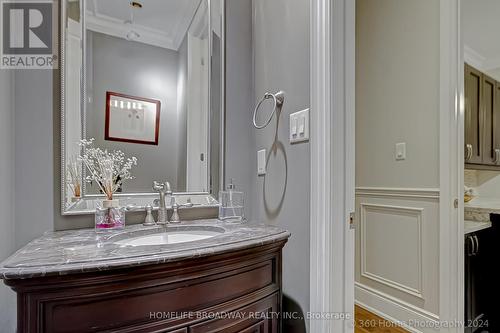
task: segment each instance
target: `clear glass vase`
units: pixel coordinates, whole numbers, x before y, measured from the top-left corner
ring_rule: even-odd
[[[245,222],[244,213],[244,196],[242,192],[235,191],[231,189],[227,191],[221,191],[219,194],[219,199],[220,203],[219,208],[219,219],[224,221],[233,222]]]
[[[123,229],[125,226],[125,207],[120,207],[118,200],[104,200],[102,207],[97,207],[95,214],[95,230],[98,232]]]

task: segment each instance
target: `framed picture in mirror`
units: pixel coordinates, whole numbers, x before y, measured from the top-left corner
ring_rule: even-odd
[[[142,97],[132,96],[108,91],[106,94],[105,134],[105,140],[141,144],[158,145],[159,139],[161,101]]]

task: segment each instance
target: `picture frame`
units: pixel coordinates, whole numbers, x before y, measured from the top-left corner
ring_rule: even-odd
[[[105,131],[105,140],[139,144],[155,145],[159,145],[160,114],[161,112],[161,102],[158,100],[119,93],[107,91],[106,96]]]

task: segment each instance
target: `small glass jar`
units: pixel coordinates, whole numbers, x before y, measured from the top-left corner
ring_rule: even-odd
[[[101,207],[96,208],[95,217],[95,231],[100,232],[123,229],[125,226],[125,207],[120,207],[118,200],[104,200]]]
[[[244,196],[243,192],[236,191],[231,179],[231,184],[229,184],[227,191],[220,191],[219,196],[219,219],[224,221],[233,222],[245,222],[244,213]]]

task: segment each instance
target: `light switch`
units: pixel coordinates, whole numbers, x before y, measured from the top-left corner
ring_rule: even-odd
[[[405,160],[406,158],[406,143],[397,143],[396,146],[396,152],[395,156],[396,160]]]
[[[258,175],[265,175],[266,173],[266,150],[264,149],[262,150],[260,150],[256,153],[258,154],[257,158],[258,166]]]
[[[290,114],[290,133],[289,137],[290,143],[297,143],[307,141],[309,140],[309,108],[304,110],[300,111]]]
[[[299,127],[298,132],[299,136],[303,136],[305,133],[305,117],[300,116],[298,120],[299,124]]]
[[[292,118],[294,119],[291,119],[291,125],[290,132],[290,136],[294,138],[297,137],[298,133],[297,132],[297,124],[298,122],[296,118]]]

